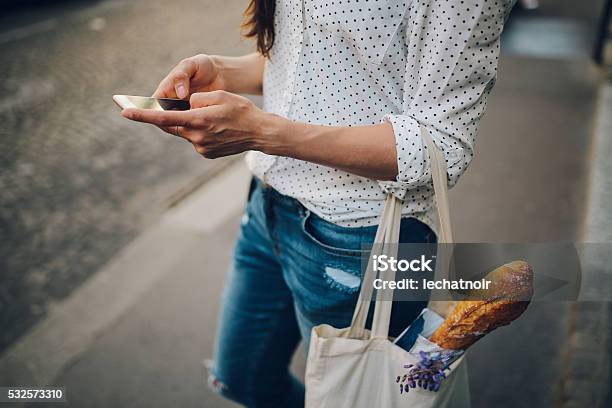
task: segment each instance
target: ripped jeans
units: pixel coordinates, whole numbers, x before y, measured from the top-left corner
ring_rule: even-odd
[[[289,364],[299,341],[303,340],[307,351],[311,327],[324,323],[337,327],[349,327],[360,287],[362,245],[373,242],[377,226],[351,228],[338,226],[322,219],[305,208],[295,199],[283,195],[254,178],[249,194],[249,201],[242,223],[224,293],[216,344],[216,353],[209,382],[214,389],[228,398],[248,407],[274,407],[291,408],[304,406],[304,385],[289,373]],[[397,335],[425,308],[425,302],[399,302],[394,305],[391,321],[391,335]],[[404,218],[401,225],[400,242],[436,242],[435,234],[427,225],[413,218]]]

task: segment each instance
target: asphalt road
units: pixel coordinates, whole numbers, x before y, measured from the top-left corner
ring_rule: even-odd
[[[58,2],[54,5],[5,13],[0,19],[0,270],[0,351],[47,312],[54,302],[66,296],[156,218],[180,193],[201,181],[223,162],[206,160],[196,155],[190,146],[155,129],[130,123],[121,117],[110,96],[115,93],[149,95],[166,72],[182,58],[202,52],[238,55],[251,50],[251,44],[241,40],[238,28],[245,2],[233,0],[127,1],[106,1]]]

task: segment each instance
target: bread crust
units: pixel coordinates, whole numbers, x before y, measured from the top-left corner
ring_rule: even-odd
[[[507,325],[521,315],[526,309],[533,294],[533,270],[525,261],[515,261],[497,268],[484,278],[492,282],[487,291],[472,291],[467,297],[478,300],[459,301],[440,327],[433,334],[429,340],[446,349],[466,349],[486,334],[500,326]]]

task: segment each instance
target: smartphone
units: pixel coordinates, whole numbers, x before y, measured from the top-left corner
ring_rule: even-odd
[[[165,110],[184,111],[190,109],[190,104],[188,100],[184,100],[167,98],[158,98],[127,95],[113,95],[113,99],[116,104],[123,109],[130,108],[150,109],[157,110]]]

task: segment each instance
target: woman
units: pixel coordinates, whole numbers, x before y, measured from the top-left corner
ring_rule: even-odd
[[[323,323],[341,327],[349,326],[359,289],[361,245],[371,243],[387,192],[403,199],[401,242],[435,242],[433,205],[428,153],[419,134],[419,124],[426,128],[447,160],[449,184],[453,186],[471,161],[477,127],[495,79],[501,30],[512,0],[251,0],[246,13],[247,35],[256,39],[257,52],[240,58],[200,55],[181,61],[159,85],[154,97],[189,98],[192,109],[184,112],[163,112],[129,109],[122,113],[129,119],[153,124],[192,143],[203,157],[214,158],[250,151],[246,159],[254,177],[224,297],[211,385],[222,394],[246,406],[294,407],[303,406],[304,386],[290,375],[287,366],[301,338],[307,346],[311,327]],[[402,330],[424,306],[418,302],[403,302],[395,306],[391,332]],[[262,110],[238,93],[263,94],[264,106]]]

